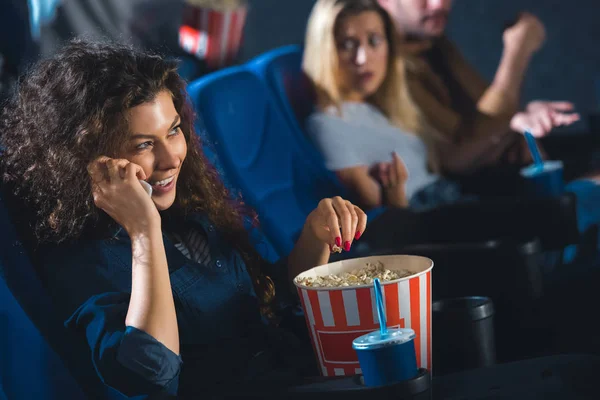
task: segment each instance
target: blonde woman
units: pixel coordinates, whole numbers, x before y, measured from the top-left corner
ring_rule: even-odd
[[[435,173],[437,163],[427,143],[435,139],[431,131],[424,125],[420,113],[408,94],[403,63],[397,62],[394,24],[390,17],[376,0],[318,0],[314,7],[307,26],[303,69],[314,84],[317,94],[317,110],[307,120],[307,129],[311,138],[323,155],[328,168],[336,172],[342,183],[354,193],[359,203],[368,209],[383,205],[399,207],[439,204],[458,201],[460,192],[454,183],[441,180]]]

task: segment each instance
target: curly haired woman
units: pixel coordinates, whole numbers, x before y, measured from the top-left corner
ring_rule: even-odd
[[[3,154],[0,160],[4,185],[27,208],[37,244],[34,251],[35,260],[67,327],[80,334],[89,344],[92,361],[102,382],[129,396],[159,393],[191,395],[239,385],[301,376],[311,369],[311,355],[277,325],[275,294],[285,294],[291,287],[291,277],[304,270],[327,262],[334,244],[348,249],[366,228],[366,215],[357,207],[342,198],[324,199],[308,217],[299,240],[287,260],[287,267],[271,268],[257,255],[244,228],[244,205],[233,200],[204,156],[193,127],[194,118],[175,64],[156,55],[140,52],[126,46],[74,40],[50,59],[40,62],[27,74],[2,116],[0,127]],[[150,197],[139,180],[147,182],[153,189]]]

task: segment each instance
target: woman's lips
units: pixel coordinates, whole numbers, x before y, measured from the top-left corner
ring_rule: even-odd
[[[152,185],[153,193],[158,195],[165,194],[169,192],[175,187],[176,177],[175,175],[171,180],[170,182],[165,185]]]
[[[361,82],[361,83],[365,83],[369,81],[373,78],[374,74],[371,72],[363,72],[365,73],[361,73],[358,75]]]

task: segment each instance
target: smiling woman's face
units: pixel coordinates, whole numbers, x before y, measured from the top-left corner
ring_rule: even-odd
[[[120,157],[139,165],[145,172],[147,182],[151,184],[153,189],[152,199],[160,211],[166,210],[173,204],[176,197],[176,188],[179,174],[187,152],[186,140],[180,127],[180,118],[173,103],[171,93],[165,90],[159,93],[153,101],[136,106],[129,110],[127,115],[131,134],[127,141]]]

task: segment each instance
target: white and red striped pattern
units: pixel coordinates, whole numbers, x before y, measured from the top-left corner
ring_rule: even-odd
[[[226,11],[200,7],[186,4],[183,16],[183,22],[179,30],[179,45],[187,52],[205,61],[210,68],[217,68],[225,66],[231,63],[237,55],[241,46],[247,13],[247,6],[241,6],[233,10]]]
[[[379,323],[375,305],[374,291],[372,287],[353,288],[334,288],[327,290],[313,290],[302,287],[297,287],[305,314],[316,356],[324,376],[353,375],[360,373],[360,367],[356,353],[352,348],[352,341],[357,337],[378,329]],[[405,327],[413,329],[416,333],[415,346],[417,361],[420,367],[431,370],[431,341],[432,337],[431,322],[431,268],[425,272],[411,278],[392,283],[383,283],[388,327]]]

